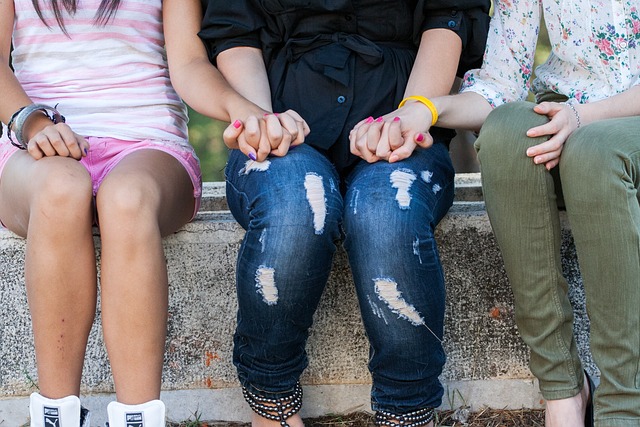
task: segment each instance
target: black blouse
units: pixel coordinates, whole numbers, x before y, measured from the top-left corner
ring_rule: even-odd
[[[340,170],[353,164],[356,158],[349,153],[348,133],[357,122],[369,116],[377,117],[395,109],[402,98],[423,31],[435,28],[448,28],[461,37],[463,48],[458,73],[481,66],[488,28],[490,0],[240,0],[201,0],[204,12],[202,29],[199,35],[206,45],[210,59],[214,64],[218,53],[234,47],[247,46],[262,49],[270,81],[274,112],[291,108],[299,112],[310,125],[311,131],[305,142],[325,152]],[[453,134],[442,129],[433,129],[432,134],[437,141],[448,142]]]

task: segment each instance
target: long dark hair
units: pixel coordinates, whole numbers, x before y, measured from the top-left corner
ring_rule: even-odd
[[[114,16],[120,4],[121,0],[102,0],[95,17],[96,24],[100,25],[104,25],[108,23],[110,19]],[[66,33],[64,22],[61,13],[61,6],[69,13],[74,14],[77,9],[78,0],[48,0],[50,3],[55,15],[59,27]],[[32,3],[40,19],[48,26],[50,25],[44,19],[40,6],[39,0],[32,0]]]

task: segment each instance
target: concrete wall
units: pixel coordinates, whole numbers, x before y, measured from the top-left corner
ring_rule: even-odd
[[[235,325],[236,301],[234,283],[234,265],[243,232],[227,211],[221,183],[207,184],[203,208],[196,220],[165,240],[170,283],[169,332],[166,348],[162,398],[167,402],[169,418],[175,421],[187,419],[198,410],[203,420],[248,420],[249,412],[242,400],[231,361],[232,336]],[[527,366],[529,353],[518,336],[514,322],[512,296],[482,201],[478,174],[458,175],[456,203],[436,231],[446,276],[448,294],[445,330],[445,347],[449,358],[442,377],[448,387],[445,407],[462,405],[504,407],[539,407],[542,401]],[[340,250],[315,320],[308,346],[310,365],[302,379],[306,394],[303,416],[311,416],[368,409],[370,376],[367,370],[368,348],[344,251]],[[28,395],[37,383],[33,347],[23,274],[25,242],[8,231],[0,228],[0,303],[3,313],[0,317],[0,425],[19,425],[27,420]],[[111,375],[101,336],[99,308],[87,351],[82,389],[84,404],[93,410],[96,424],[104,420],[106,402],[113,399]],[[569,231],[565,231],[563,248],[567,275],[576,305],[576,333],[589,370],[595,369],[588,354],[584,305],[575,255]],[[99,239],[96,235],[97,252],[99,257]]]

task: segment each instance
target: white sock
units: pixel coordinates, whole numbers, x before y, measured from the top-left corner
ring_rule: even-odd
[[[159,400],[153,400],[142,404],[134,405],[126,405],[115,401],[110,403],[107,408],[109,423],[109,427],[165,427],[165,406],[163,402]]]
[[[33,392],[30,397],[30,427],[81,427],[80,422],[81,406],[79,398],[73,395],[58,399],[48,399],[38,393]],[[86,419],[84,424],[88,426],[88,419]]]

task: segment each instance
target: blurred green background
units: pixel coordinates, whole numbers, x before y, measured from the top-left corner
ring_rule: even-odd
[[[203,181],[224,181],[224,169],[227,158],[228,151],[222,140],[221,135],[227,124],[202,116],[189,108],[189,129],[190,141],[194,147],[200,159],[203,177]],[[452,144],[452,155],[457,172],[472,172],[478,170],[475,166],[475,152],[471,145],[473,140],[460,138]],[[536,57],[536,65],[546,60],[550,50],[546,28],[542,24]],[[456,156],[465,158],[455,158]],[[458,165],[462,165],[459,170]]]

